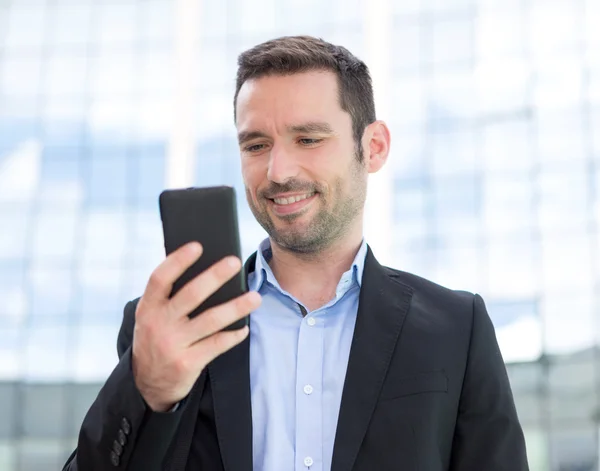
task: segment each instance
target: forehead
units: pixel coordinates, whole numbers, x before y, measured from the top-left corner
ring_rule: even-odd
[[[325,71],[313,71],[288,75],[274,75],[249,80],[243,84],[238,95],[236,107],[237,129],[265,125],[265,121],[293,123],[309,121],[334,121],[348,114],[341,110],[337,77],[333,72]]]

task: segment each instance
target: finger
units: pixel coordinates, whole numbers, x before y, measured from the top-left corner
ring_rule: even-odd
[[[202,255],[202,246],[197,242],[192,242],[182,246],[168,255],[165,259],[153,272],[150,277],[144,293],[144,298],[151,302],[160,302],[169,298],[174,282]]]
[[[191,319],[186,327],[186,333],[184,339],[185,345],[191,345],[215,334],[237,321],[245,317],[251,312],[259,307],[261,303],[261,297],[259,293],[255,292],[249,292],[232,300],[218,306],[216,306]]]
[[[219,332],[193,345],[187,350],[188,360],[190,363],[198,365],[198,375],[206,365],[222,354],[239,344],[248,336],[249,330],[248,325],[238,330]]]
[[[241,261],[236,257],[227,257],[217,262],[185,285],[169,302],[170,310],[175,317],[184,317],[190,313],[240,271],[241,267]]]

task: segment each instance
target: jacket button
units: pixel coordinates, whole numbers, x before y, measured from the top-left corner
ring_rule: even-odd
[[[131,426],[129,421],[125,418],[123,418],[121,422],[121,428],[125,434],[125,435],[129,435],[131,431]]]
[[[123,451],[123,447],[115,440],[113,443],[113,450],[119,457],[122,455]]]
[[[120,463],[120,459],[118,455],[113,451],[112,451],[110,455],[111,464],[115,467],[118,467]]]
[[[125,446],[127,443],[127,438],[123,430],[120,429],[118,432],[117,437],[117,439],[119,443],[121,446]]]

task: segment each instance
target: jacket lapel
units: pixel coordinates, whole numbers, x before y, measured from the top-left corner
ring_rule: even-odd
[[[332,460],[332,471],[351,471],[376,405],[389,365],[393,352],[409,309],[412,296],[412,289],[391,277],[377,261],[369,248],[366,258],[355,330],[352,342],[341,403]]]
[[[209,376],[212,388],[217,434],[225,471],[246,471],[252,469],[252,423],[249,364],[249,336],[243,342],[214,360],[208,367]],[[244,266],[246,285],[249,272],[254,269],[256,254],[252,254]]]

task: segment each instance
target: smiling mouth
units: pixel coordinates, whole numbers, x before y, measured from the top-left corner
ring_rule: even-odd
[[[309,198],[315,195],[315,192],[309,192],[311,193],[306,193],[301,195],[297,195],[283,198],[272,198],[271,200],[275,202],[276,204],[284,206],[299,202]]]

